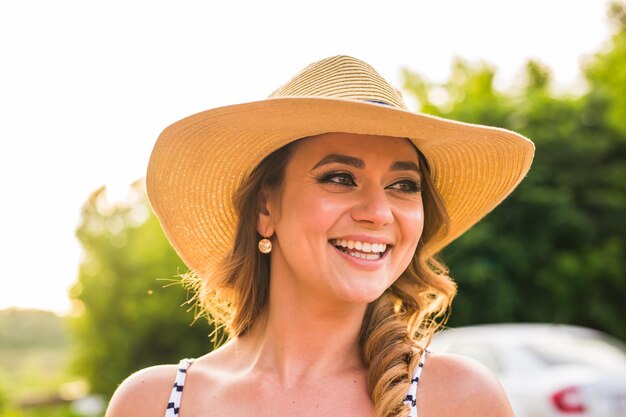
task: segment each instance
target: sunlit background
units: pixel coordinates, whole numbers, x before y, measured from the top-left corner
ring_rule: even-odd
[[[162,128],[184,116],[213,107],[261,99],[310,62],[336,54],[352,55],[368,62],[395,85],[401,87],[401,68],[406,67],[441,83],[450,75],[452,58],[458,56],[471,61],[485,61],[497,67],[497,85],[506,88],[513,84],[529,58],[539,59],[553,70],[556,88],[581,90],[580,60],[600,49],[609,37],[605,0],[559,0],[389,1],[322,1],[296,7],[294,2],[141,2],[27,1],[0,4],[0,25],[2,68],[0,82],[1,191],[0,242],[4,268],[0,298],[0,308],[15,306],[48,309],[63,313],[69,312],[68,289],[76,279],[81,250],[74,236],[82,204],[93,190],[106,184],[113,199],[123,198],[129,184],[144,175],[151,148]]]
[[[101,416],[108,396],[124,376],[141,367],[202,354],[212,346],[206,335],[212,330],[203,319],[190,326],[195,310],[184,302],[188,294],[171,281],[182,265],[166,243],[144,200],[142,180],[154,142],[163,128],[184,116],[218,106],[262,99],[309,63],[336,54],[352,55],[369,63],[403,92],[411,110],[508,127],[536,137],[539,150],[535,169],[509,202],[444,255],[457,266],[460,288],[451,324],[531,321],[546,324],[521,328],[496,326],[457,332],[458,340],[446,333],[440,340],[487,364],[501,379],[514,403],[519,385],[492,354],[502,348],[517,368],[550,370],[552,385],[544,387],[550,401],[529,409],[527,400],[515,405],[519,417],[616,417],[626,415],[626,385],[626,378],[611,380],[599,407],[591,388],[579,386],[570,365],[583,357],[585,369],[626,367],[626,352],[620,341],[587,329],[552,327],[559,322],[595,327],[623,340],[626,333],[617,317],[624,317],[624,240],[614,219],[624,207],[624,149],[626,121],[626,79],[626,41],[615,42],[617,32],[626,40],[626,13],[609,19],[610,0],[554,0],[320,1],[307,3],[280,1],[103,2],[26,0],[0,3],[0,253],[3,269],[0,279],[0,417],[74,417]],[[550,368],[564,359],[562,346],[575,346],[585,350],[568,353],[567,374]],[[527,395],[528,378],[523,375],[521,389]],[[589,361],[600,351],[602,365]],[[166,341],[157,336],[162,333],[177,335]],[[524,345],[530,339],[547,344]],[[589,370],[584,379],[598,378]]]

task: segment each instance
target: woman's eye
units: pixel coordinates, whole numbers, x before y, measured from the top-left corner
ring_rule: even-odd
[[[403,180],[395,183],[387,187],[393,189],[403,192],[408,193],[417,193],[421,191],[421,185],[413,180]]]
[[[330,173],[322,176],[319,181],[322,183],[342,185],[345,186],[355,186],[356,184],[352,175],[348,173],[342,172],[338,173]]]

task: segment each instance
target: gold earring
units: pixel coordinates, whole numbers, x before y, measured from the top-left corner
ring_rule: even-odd
[[[262,238],[258,243],[258,248],[261,253],[265,254],[269,254],[272,250],[272,245],[271,241],[267,238]]]

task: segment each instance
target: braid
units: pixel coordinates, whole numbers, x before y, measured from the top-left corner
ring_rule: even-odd
[[[448,276],[440,272],[435,273],[431,267],[423,268],[425,262],[416,257],[405,273],[377,300],[368,306],[361,334],[361,343],[363,359],[368,369],[368,387],[378,417],[403,417],[408,415],[408,408],[403,402],[409,388],[412,372],[433,335],[446,321],[448,307],[456,291],[455,285]],[[405,288],[413,288],[410,292]]]
[[[394,312],[394,300],[390,294],[385,294],[372,304],[372,308],[368,309],[368,325],[365,331],[365,342],[362,348],[364,361],[368,369],[368,388],[376,409],[376,416],[394,417],[407,415],[406,408],[402,401],[409,387],[409,378],[405,377],[409,374],[407,359],[411,357],[413,347],[408,343],[408,334],[407,327],[398,314]]]

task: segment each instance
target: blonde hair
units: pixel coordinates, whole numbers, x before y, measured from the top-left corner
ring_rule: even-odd
[[[417,365],[420,355],[429,343],[432,336],[446,321],[448,308],[456,292],[456,286],[448,275],[445,267],[429,251],[429,246],[445,236],[449,222],[443,202],[430,178],[428,163],[418,150],[422,177],[422,193],[425,220],[423,232],[413,260],[401,276],[379,298],[368,305],[361,330],[360,344],[363,362],[368,369],[368,389],[378,417],[408,416],[408,409],[403,400],[408,390],[412,371]],[[239,188],[233,200],[239,218],[232,250],[216,269],[216,274],[210,281],[192,274],[184,275],[184,281],[195,290],[195,300],[210,319],[226,326],[230,336],[241,336],[251,327],[267,303],[270,277],[269,257],[262,255],[257,248],[257,242],[262,237],[257,233],[256,224],[260,208],[259,191],[266,187],[279,190],[283,180],[285,168],[293,151],[293,142],[271,154],[261,162]]]

